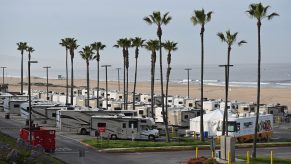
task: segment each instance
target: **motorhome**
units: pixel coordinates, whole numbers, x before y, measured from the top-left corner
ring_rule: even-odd
[[[238,115],[230,112],[228,114],[228,135],[231,136],[236,137],[238,142],[245,142],[253,140],[254,137],[255,121],[256,118],[255,113],[247,113]],[[218,109],[216,110],[203,115],[204,119],[203,121],[204,127],[204,131],[207,132],[208,137],[217,137],[219,138],[222,134],[223,110]],[[258,139],[268,139],[272,136],[273,126],[273,115],[271,114],[260,114],[259,117],[259,124]],[[195,117],[197,118],[190,119],[190,130],[187,132],[196,132],[198,135],[200,132],[200,117]]]
[[[15,95],[17,96],[13,96],[5,97],[3,104],[4,110],[4,111],[10,114],[16,114],[20,115],[20,105],[23,103],[28,101],[28,96],[20,95]]]
[[[152,118],[129,117],[123,116],[119,116],[115,115],[117,116],[92,116],[91,119],[91,135],[102,135],[102,137],[104,137],[112,139],[142,139],[155,140],[155,138],[159,137],[159,131],[155,128],[155,124]],[[103,133],[97,133],[102,129]]]
[[[208,101],[203,101],[203,108],[206,112],[207,114],[209,112],[220,108],[220,100],[206,100]]]
[[[132,117],[137,116],[137,112],[135,111],[111,111],[103,110],[95,108],[95,109],[80,107],[70,107],[66,109],[58,110],[56,113],[56,122],[58,129],[59,127],[61,131],[73,132],[79,134],[85,135],[90,129],[90,122],[91,116],[98,115],[112,115],[110,116],[116,115],[120,115]]]
[[[64,105],[54,103],[50,101],[45,101],[34,100],[31,104],[31,119],[32,119],[34,123],[41,124],[46,124],[51,126],[55,126],[56,124],[56,111],[59,110],[66,108]],[[29,108],[29,103],[27,102],[23,103],[22,103],[20,107],[21,109],[21,117],[27,120],[29,119],[29,113],[30,115]]]

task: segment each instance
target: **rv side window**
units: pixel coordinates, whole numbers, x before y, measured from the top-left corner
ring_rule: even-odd
[[[98,123],[97,125],[98,129],[100,127],[106,127],[106,123]]]
[[[169,103],[173,102],[171,101],[173,100],[168,100]]]
[[[52,113],[52,117],[56,117],[56,113]]]
[[[244,111],[248,111],[248,108],[246,107],[243,108]]]
[[[122,96],[119,96],[119,99],[122,99]]]
[[[19,108],[21,106],[18,104],[14,104],[14,108]]]
[[[252,127],[252,122],[246,122],[242,125],[244,125],[244,128],[252,128],[253,126]]]
[[[132,125],[133,123],[133,128],[137,128],[137,121],[129,121],[129,126],[131,129]]]
[[[236,124],[237,126],[236,122],[231,122],[233,121],[229,122],[228,123],[228,131],[231,132],[236,132],[237,130]]]
[[[188,115],[184,115],[184,119],[188,119],[190,117]]]
[[[193,103],[189,103],[188,107],[189,105],[189,107],[193,107]]]
[[[180,101],[178,104],[182,104],[184,103]]]
[[[111,107],[111,104],[108,104],[108,107]]]
[[[145,120],[140,120],[141,123],[147,123],[147,121]]]
[[[144,115],[143,110],[139,110],[139,114],[143,115],[143,113]]]
[[[217,104],[215,104],[214,107],[217,108],[220,106]]]
[[[240,123],[237,123],[237,131],[240,131]]]
[[[151,102],[151,99],[148,99],[148,102]]]
[[[126,128],[126,123],[123,123],[122,126],[124,128]]]

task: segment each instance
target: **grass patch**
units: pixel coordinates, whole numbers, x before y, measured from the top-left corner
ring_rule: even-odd
[[[160,141],[141,141],[121,140],[109,140],[107,139],[102,141],[102,143],[100,139],[85,139],[87,140],[83,140],[83,142],[92,146],[98,149],[111,148],[126,148],[145,147],[159,147],[178,146],[192,146],[194,147],[198,145],[205,145],[210,144],[207,142],[202,142],[198,140],[188,139],[182,139],[179,141],[173,141],[169,143],[168,142]]]
[[[270,156],[259,156],[255,159],[250,159],[250,163],[260,164],[264,164],[271,163],[270,160]],[[276,164],[291,164],[291,159],[275,158],[273,158],[273,163]],[[244,162],[235,162],[235,164],[240,164],[244,163],[245,164],[246,162],[246,161]],[[245,160],[246,160],[246,158],[241,156],[238,158]]]
[[[31,155],[31,151],[22,146],[17,145],[16,141],[17,140],[7,135],[0,132],[0,146],[1,144],[0,151],[0,164],[5,163],[11,163],[9,160],[8,162],[6,158],[8,154],[12,149],[16,149],[20,154],[20,159],[19,157],[18,161],[24,161],[30,157]],[[61,164],[65,163],[53,157],[46,153],[41,153],[40,155],[35,158],[34,162],[36,163]]]

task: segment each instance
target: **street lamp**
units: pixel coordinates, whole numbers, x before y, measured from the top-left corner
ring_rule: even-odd
[[[28,64],[28,87],[29,103],[29,130],[30,134],[29,132],[30,145],[32,145],[32,127],[31,122],[32,124],[31,117],[31,83],[30,79],[31,81],[30,76],[30,67],[31,63],[39,63],[36,61],[30,61],[29,59]]]
[[[5,76],[4,78],[5,72],[5,68],[8,68],[6,67],[1,67],[3,71],[3,78],[2,76],[3,80],[3,85],[4,87],[4,82]]]
[[[189,97],[189,71],[193,69],[190,68],[185,68],[185,69],[187,72],[188,82],[187,80],[188,84],[188,99]]]
[[[122,68],[116,68],[118,72],[118,90],[120,93],[120,81],[119,70]]]
[[[227,109],[228,103],[228,94],[229,78],[229,67],[231,67],[234,65],[219,65],[219,67],[224,67],[225,69],[225,104],[224,115],[223,126],[222,135],[224,135],[228,136],[228,113]]]
[[[48,91],[48,69],[52,67],[49,66],[44,66],[46,67],[42,67],[46,69],[47,83],[47,98],[45,99],[49,100]]]
[[[112,66],[110,65],[103,65],[100,67],[105,67],[106,83],[106,110],[108,110],[108,89],[107,76],[107,68]]]

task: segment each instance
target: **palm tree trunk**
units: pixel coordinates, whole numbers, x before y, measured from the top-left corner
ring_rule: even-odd
[[[87,61],[87,101],[86,104],[87,102],[86,106],[89,107],[89,61]]]
[[[204,27],[201,28],[201,34],[200,32],[201,38],[201,101],[200,118],[200,140],[203,141],[204,141],[204,127],[203,122],[204,124],[203,119],[203,98],[204,100],[203,93],[203,87],[204,71]]]
[[[151,109],[152,117],[155,121],[154,106],[154,84],[155,70],[155,63],[152,62],[151,75]]]
[[[99,61],[97,61],[97,108],[99,108]]]
[[[166,114],[164,106],[164,99],[163,84],[163,76],[162,61],[162,49],[161,36],[159,36],[159,44],[160,48],[159,53],[160,51],[160,74],[161,90],[161,101],[163,116],[163,120],[165,125],[165,129],[167,140],[167,142],[170,142],[170,138],[168,128],[168,121],[166,117]]]
[[[166,120],[168,120],[168,104],[167,106],[168,98],[168,92],[169,80],[171,68],[170,65],[168,65],[167,72],[166,87],[166,99],[165,97],[166,101],[166,105],[165,103],[166,107]]]
[[[73,105],[73,95],[74,83],[73,70],[73,57],[71,57],[71,97],[70,101],[71,99],[70,104]]]
[[[126,110],[128,110],[128,93],[129,95],[128,88],[128,66],[127,64],[126,73],[126,101],[127,107],[126,105]],[[128,60],[128,59],[127,58],[127,60]]]
[[[137,74],[137,58],[136,56],[135,67],[135,73],[134,82],[133,95],[133,102],[132,100],[133,104],[133,110],[135,110],[135,96],[136,88]]]
[[[125,60],[126,60],[124,56],[124,63],[123,69],[124,67],[123,72],[123,85],[124,97],[123,95],[124,101],[124,109],[125,111],[127,106],[126,101],[126,86],[125,79],[126,81],[125,74],[126,76],[125,72],[126,74],[125,70],[126,72],[125,67],[126,69],[125,64],[126,61]]]
[[[23,95],[23,51],[21,51],[21,95]]]
[[[68,84],[69,86],[68,81],[68,50],[66,47],[66,104],[68,104]]]
[[[256,158],[256,145],[257,137],[257,133],[259,129],[258,128],[259,111],[260,101],[260,89],[261,73],[261,46],[260,35],[261,29],[260,31],[261,27],[261,23],[260,20],[257,24],[258,36],[258,68],[257,72],[258,70],[258,74],[257,91],[257,102],[256,117],[255,130],[254,134],[253,147],[252,157],[255,158]]]

